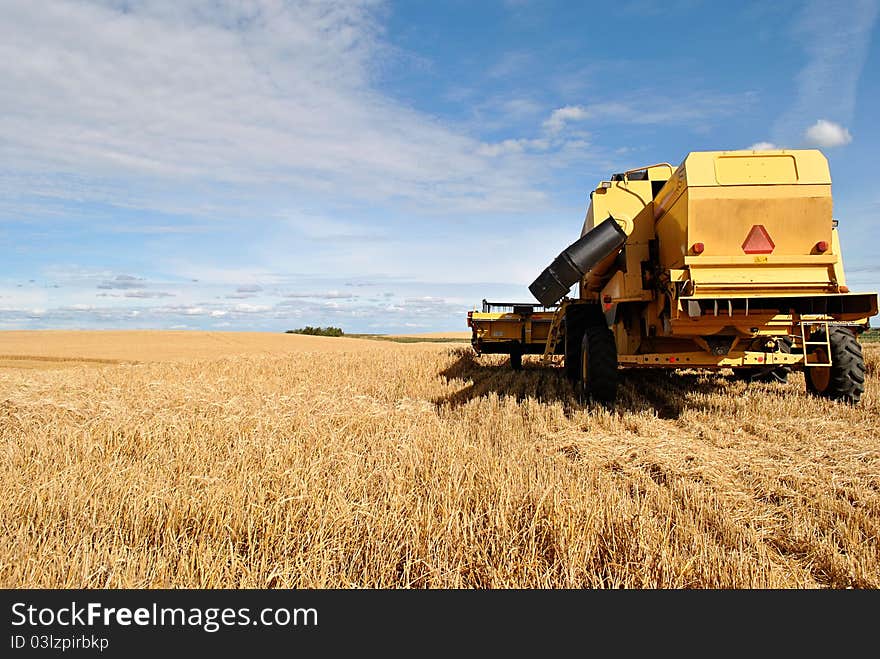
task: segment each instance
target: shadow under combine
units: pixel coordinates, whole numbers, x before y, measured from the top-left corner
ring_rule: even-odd
[[[447,407],[454,409],[466,404],[470,401],[493,393],[501,397],[512,397],[518,402],[531,397],[543,403],[562,402],[567,417],[574,412],[600,406],[592,401],[581,401],[576,388],[566,379],[562,368],[557,366],[542,366],[538,358],[524,358],[522,370],[514,371],[506,360],[499,363],[482,363],[472,350],[463,348],[454,350],[456,360],[437,374],[448,382],[458,380],[467,383],[461,389],[432,400],[436,408]],[[708,410],[709,405],[695,398],[702,395],[723,394],[736,383],[730,377],[720,372],[691,372],[644,369],[620,370],[617,403],[605,407],[619,414],[653,412],[661,419],[673,420],[679,418],[686,409]]]
[[[706,372],[700,373],[658,369],[621,370],[618,397],[615,409],[621,412],[637,413],[651,411],[660,419],[677,420],[685,410],[708,410],[708,405],[697,399],[697,395],[723,395],[730,386],[731,380],[726,376],[718,372]]]
[[[457,408],[471,401],[494,393],[500,397],[512,397],[519,403],[527,398],[533,398],[543,403],[562,402],[567,415],[570,409],[580,408],[576,391],[565,378],[561,368],[541,365],[539,356],[524,356],[522,370],[513,370],[507,360],[497,363],[481,362],[472,349],[455,349],[455,361],[437,374],[448,382],[459,380],[467,384],[456,391],[432,400],[436,408],[446,407]]]

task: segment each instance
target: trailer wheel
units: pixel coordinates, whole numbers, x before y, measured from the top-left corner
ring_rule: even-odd
[[[522,353],[518,352],[511,352],[510,355],[510,365],[513,370],[517,371],[522,369]]]
[[[861,345],[853,333],[843,327],[831,327],[829,338],[831,353],[831,366],[825,367],[820,366],[804,367],[807,392],[811,394],[850,404],[858,403],[864,390],[865,376],[865,364]],[[826,330],[819,330],[811,335],[810,341],[826,341]],[[828,356],[824,347],[820,346],[813,352],[820,361],[827,361]]]
[[[593,399],[598,402],[610,404],[616,400],[618,378],[617,367],[617,353],[614,335],[606,326],[586,326],[583,337],[581,349],[580,372],[580,393],[583,400]]]
[[[791,366],[787,364],[765,367],[747,367],[734,369],[734,375],[737,379],[752,382],[778,382],[784,384],[788,383],[788,377],[792,370]],[[779,351],[790,355],[792,347],[792,341],[787,337],[779,339]]]

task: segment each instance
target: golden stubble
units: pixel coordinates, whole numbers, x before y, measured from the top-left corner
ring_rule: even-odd
[[[0,553],[0,587],[264,588],[880,588],[880,442],[878,438],[878,345],[865,345],[869,379],[860,405],[851,407],[808,396],[799,372],[786,385],[741,383],[721,373],[639,371],[625,374],[615,409],[580,404],[558,367],[543,367],[528,357],[521,372],[511,372],[504,357],[474,357],[468,346],[340,340],[298,341],[296,348],[280,350],[275,336],[266,345],[256,334],[250,347],[226,358],[212,353],[225,337],[209,338],[198,359],[184,359],[172,336],[163,338],[175,360],[149,361],[144,349],[134,358],[121,346],[67,355],[71,363],[0,367],[0,433],[3,448]],[[30,346],[20,346],[8,357],[41,355]],[[132,360],[140,363],[75,362],[77,358]]]

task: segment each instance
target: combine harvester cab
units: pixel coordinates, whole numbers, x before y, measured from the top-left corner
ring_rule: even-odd
[[[616,396],[618,368],[731,368],[740,379],[787,381],[790,370],[803,368],[809,393],[856,404],[864,391],[864,362],[858,336],[877,312],[877,293],[852,293],[846,284],[836,220],[832,218],[831,179],[826,159],[818,150],[691,152],[677,169],[665,163],[616,174],[592,191],[581,238],[563,251],[529,288],[544,308],[555,306],[542,351],[546,363],[552,354],[564,354],[565,373],[587,397],[610,403]],[[491,319],[471,314],[468,323],[474,330],[474,347],[480,353],[492,339]],[[566,297],[573,285],[578,284],[578,298]],[[517,346],[530,343],[521,331]]]

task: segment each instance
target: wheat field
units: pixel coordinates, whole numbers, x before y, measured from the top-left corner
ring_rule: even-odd
[[[880,346],[865,345],[869,382],[861,403],[854,408],[807,396],[799,372],[786,385],[741,383],[724,373],[626,373],[615,409],[580,405],[558,367],[543,367],[527,357],[521,372],[511,372],[504,357],[474,356],[468,345],[376,341],[268,334],[4,332],[0,335],[0,430],[3,448],[0,553],[0,588],[81,588],[880,588],[880,442],[878,436]]]

